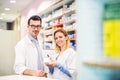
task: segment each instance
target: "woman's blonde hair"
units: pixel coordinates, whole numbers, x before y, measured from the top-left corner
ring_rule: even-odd
[[[55,41],[55,36],[57,32],[59,32],[63,33],[64,36],[69,38],[68,39],[66,42],[66,49],[70,47],[70,41],[69,37],[67,33],[64,29],[57,29],[54,33],[54,39]],[[55,51],[59,53],[61,50],[61,49],[55,42]]]

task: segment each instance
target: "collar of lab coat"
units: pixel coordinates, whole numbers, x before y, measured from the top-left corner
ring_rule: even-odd
[[[34,45],[29,37],[29,35],[28,33],[25,37],[25,41],[27,45],[32,45],[34,47],[36,46]]]
[[[29,35],[28,33],[25,37],[25,41],[27,44],[28,45],[32,45],[34,47],[36,46],[34,45],[29,37]],[[41,42],[38,37],[37,37],[39,45],[41,44]],[[39,47],[42,48],[42,45]]]

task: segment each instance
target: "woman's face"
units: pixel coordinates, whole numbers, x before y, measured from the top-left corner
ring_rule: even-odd
[[[63,33],[59,32],[58,31],[55,35],[55,42],[58,46],[62,48],[64,46],[66,46],[66,42],[68,38],[66,36],[65,37]]]

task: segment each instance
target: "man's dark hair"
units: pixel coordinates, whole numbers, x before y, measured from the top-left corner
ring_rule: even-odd
[[[28,26],[30,24],[30,20],[40,21],[42,24],[42,20],[41,17],[37,15],[34,15],[30,17],[28,21]]]

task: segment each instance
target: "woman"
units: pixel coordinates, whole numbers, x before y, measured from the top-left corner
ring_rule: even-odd
[[[75,79],[76,75],[76,57],[77,59],[75,51],[71,48],[70,47],[70,43],[68,35],[66,31],[62,29],[59,29],[55,31],[54,34],[55,45],[56,45],[55,49],[58,54],[58,57],[57,55],[56,59],[49,58],[51,59],[51,62],[46,64],[49,68],[49,71],[52,76],[54,79],[63,80],[77,80]]]

